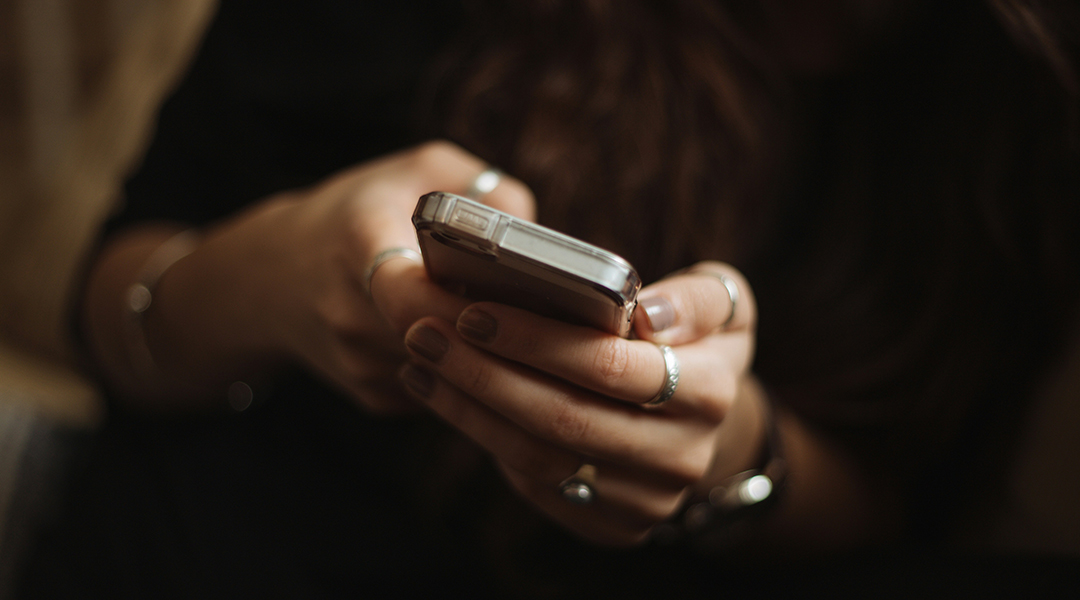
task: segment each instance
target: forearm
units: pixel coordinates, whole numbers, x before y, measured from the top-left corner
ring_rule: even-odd
[[[273,230],[273,213],[280,208],[272,202],[208,232],[192,252],[169,265],[153,287],[151,305],[139,318],[129,304],[130,289],[143,276],[149,259],[182,228],[168,225],[148,225],[129,230],[109,240],[93,265],[82,305],[82,322],[87,348],[106,381],[120,398],[140,408],[155,410],[196,409],[224,403],[225,391],[231,382],[250,375],[276,360],[277,351],[269,328],[259,323],[269,290],[259,290],[260,261],[250,262],[250,255],[260,249],[253,237]]]
[[[148,408],[183,408],[222,402],[226,387],[237,379],[285,361],[301,365],[347,393],[366,409],[378,412],[399,412],[415,408],[387,385],[404,354],[399,333],[425,314],[454,320],[466,301],[439,288],[424,275],[422,267],[409,261],[392,261],[378,271],[382,279],[398,277],[397,284],[382,286],[383,314],[369,293],[367,268],[382,250],[416,245],[410,218],[418,196],[434,189],[463,190],[484,164],[448,142],[433,142],[342,171],[310,188],[280,194],[206,231],[197,249],[171,265],[157,281],[149,309],[137,320],[126,302],[129,288],[140,279],[156,249],[179,229],[175,228],[144,228],[113,239],[96,260],[82,308],[87,345],[114,390]],[[520,182],[504,176],[498,188],[484,198],[491,205],[527,217],[533,214],[532,196]],[[139,353],[152,358],[152,369],[139,369]],[[130,323],[141,320],[132,337]]]

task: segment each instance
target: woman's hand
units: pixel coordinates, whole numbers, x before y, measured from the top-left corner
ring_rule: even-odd
[[[367,270],[376,254],[393,247],[416,248],[416,238],[410,217],[420,195],[435,190],[463,192],[486,165],[450,142],[433,142],[346,170],[309,189],[284,193],[271,198],[209,229],[196,250],[171,266],[154,291],[152,310],[144,315],[146,344],[161,373],[149,386],[128,358],[133,353],[122,320],[123,295],[149,256],[174,230],[142,228],[110,241],[94,268],[86,304],[89,339],[113,384],[143,405],[159,408],[194,406],[219,397],[228,383],[280,361],[300,361],[352,395],[366,408],[377,411],[399,411],[409,407],[392,375],[405,356],[401,336],[410,324],[427,314],[453,320],[468,302],[429,282],[421,265],[408,260],[388,260],[371,280],[374,302],[367,292]],[[487,203],[523,218],[533,218],[532,194],[520,182],[505,176],[497,188],[483,199]]]
[[[493,454],[509,482],[540,509],[584,537],[603,544],[628,545],[641,542],[653,526],[673,515],[696,486],[707,486],[750,465],[761,441],[760,408],[747,372],[753,354],[756,311],[750,287],[731,267],[717,263],[703,263],[643,290],[634,325],[640,340],[625,340],[587,328],[565,324],[492,302],[473,304],[454,321],[436,317],[423,318],[409,330],[405,341],[416,362],[402,371],[407,386],[418,398]],[[560,484],[586,463],[595,466],[594,501],[586,505],[569,504],[560,494]],[[652,409],[642,406],[656,396],[666,378],[665,359],[654,342],[672,345],[682,367],[676,394],[662,406]],[[736,283],[740,293],[734,311],[728,291],[717,275],[723,273]]]
[[[292,226],[293,235],[270,267],[290,267],[278,278],[276,306],[291,321],[280,333],[279,344],[328,379],[348,391],[369,410],[395,412],[409,407],[393,375],[405,356],[401,338],[408,326],[422,316],[433,315],[453,320],[469,302],[430,282],[421,264],[408,260],[388,260],[367,281],[369,268],[377,254],[389,248],[417,249],[416,235],[410,219],[419,196],[434,190],[463,192],[485,167],[482,161],[450,143],[434,142],[351,169],[286,203],[291,204],[278,218]],[[483,198],[484,203],[524,218],[534,218],[532,194],[518,181],[505,176],[497,187]]]

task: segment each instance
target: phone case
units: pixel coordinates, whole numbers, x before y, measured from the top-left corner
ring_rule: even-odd
[[[433,279],[475,300],[490,300],[520,307],[541,314],[577,324],[589,325],[624,338],[628,335],[641,281],[635,269],[621,257],[575,238],[515,217],[460,196],[442,192],[432,192],[421,197],[414,212],[413,219],[426,268]]]

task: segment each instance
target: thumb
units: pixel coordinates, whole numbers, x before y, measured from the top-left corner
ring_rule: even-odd
[[[729,265],[708,260],[644,288],[639,296],[639,304],[634,316],[634,329],[639,338],[654,342],[675,345],[693,342],[719,330],[728,331],[752,330],[756,322],[756,306],[751,289],[741,274]]]

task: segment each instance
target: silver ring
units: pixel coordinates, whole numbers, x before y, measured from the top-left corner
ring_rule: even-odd
[[[728,294],[730,303],[730,308],[728,316],[719,327],[724,330],[732,323],[735,317],[737,305],[740,299],[740,294],[738,286],[733,279],[721,273],[705,270],[695,270],[690,273],[715,277],[721,282]]]
[[[372,262],[366,271],[364,278],[364,288],[369,297],[371,294],[371,281],[376,271],[385,263],[390,260],[397,258],[407,258],[417,263],[422,263],[422,256],[417,252],[411,248],[399,247],[395,247],[383,251],[376,255]]]
[[[468,198],[478,200],[495,189],[500,183],[502,176],[502,172],[494,167],[488,167],[476,176],[463,195]]]
[[[594,488],[596,477],[596,466],[584,462],[579,469],[572,475],[560,483],[559,491],[564,500],[574,505],[587,505],[594,501],[596,495]]]
[[[730,302],[730,310],[727,317],[720,327],[723,329],[727,328],[735,318],[736,311],[736,307],[740,298],[739,288],[733,279],[723,274],[716,274],[716,275],[727,291]]]
[[[665,365],[665,380],[661,388],[654,397],[642,405],[650,409],[659,407],[668,401],[674,394],[678,386],[680,375],[680,364],[676,355],[670,346],[662,344],[657,344],[658,349],[660,350],[663,356]]]

